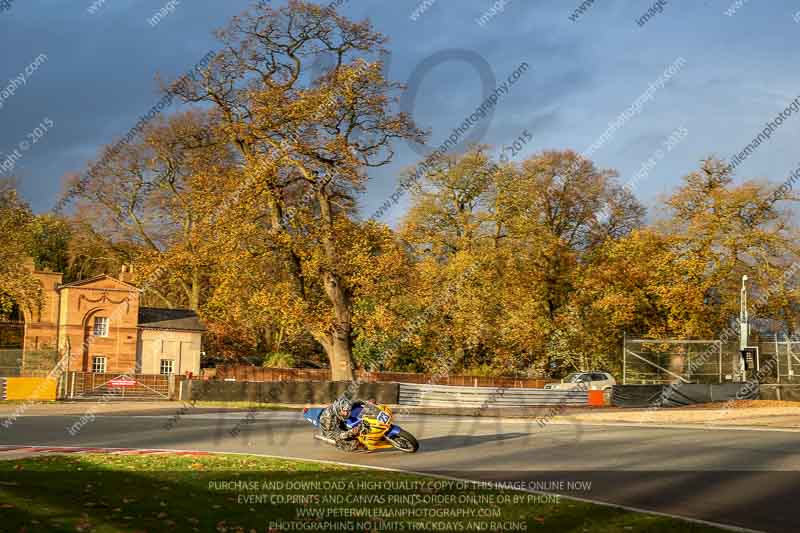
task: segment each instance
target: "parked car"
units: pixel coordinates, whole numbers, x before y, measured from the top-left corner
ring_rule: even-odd
[[[591,371],[593,372],[581,372],[571,373],[559,383],[546,384],[544,388],[552,390],[569,390],[577,388],[580,383],[588,385],[587,390],[610,390],[616,383],[615,379],[608,372]]]

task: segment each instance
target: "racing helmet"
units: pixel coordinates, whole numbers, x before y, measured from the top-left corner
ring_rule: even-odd
[[[352,405],[349,399],[345,398],[338,398],[334,403],[332,407],[335,415],[341,420],[345,420],[349,417],[352,410]]]

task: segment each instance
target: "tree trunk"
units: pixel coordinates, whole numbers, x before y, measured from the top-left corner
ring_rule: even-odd
[[[323,274],[323,283],[326,294],[333,307],[334,317],[328,336],[330,341],[323,345],[328,355],[332,374],[332,381],[354,380],[352,353],[352,303],[348,289],[339,275],[329,270]],[[337,255],[333,239],[334,225],[330,199],[324,191],[317,189],[317,197],[320,208],[320,213],[324,228],[322,236],[323,248],[327,259],[332,266],[336,263]]]
[[[194,266],[192,273],[192,282],[190,298],[190,309],[195,311],[199,311],[199,306],[201,286],[200,274],[198,269]]]
[[[352,381],[354,377],[352,355],[352,321],[351,304],[349,296],[336,275],[327,272],[324,276],[324,285],[326,293],[333,306],[334,312],[334,320],[330,331],[327,336],[327,341],[322,344],[328,356],[333,381]]]
[[[334,334],[331,350],[328,354],[331,367],[331,379],[334,381],[354,381],[355,377],[352,361],[352,347],[349,336],[343,337]]]

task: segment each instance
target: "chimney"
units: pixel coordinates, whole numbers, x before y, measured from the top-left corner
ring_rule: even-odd
[[[132,283],[132,277],[133,269],[132,265],[122,264],[119,276],[119,280],[128,283]]]

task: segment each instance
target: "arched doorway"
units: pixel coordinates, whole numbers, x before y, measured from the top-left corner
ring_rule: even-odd
[[[80,370],[84,372],[99,373],[104,374],[108,372],[107,363],[115,350],[114,341],[110,334],[110,313],[108,309],[102,308],[97,308],[87,311],[82,320],[81,365]],[[98,361],[103,363],[98,366]]]

